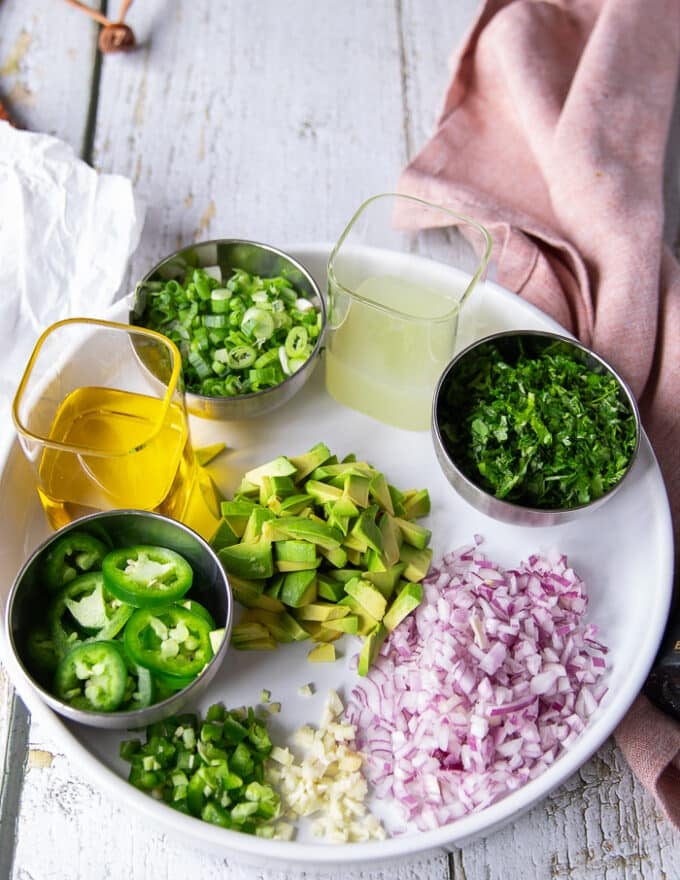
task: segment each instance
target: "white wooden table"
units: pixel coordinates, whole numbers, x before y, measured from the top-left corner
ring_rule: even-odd
[[[58,135],[98,169],[127,175],[147,205],[146,224],[128,274],[132,279],[178,245],[203,238],[237,236],[279,244],[334,239],[364,197],[393,188],[400,170],[431,133],[448,75],[448,57],[474,19],[476,0],[371,0],[353,4],[323,0],[240,0],[138,0],[127,17],[143,47],[130,54],[101,57],[96,54],[96,26],[60,0],[6,0],[0,6],[0,90],[20,126]],[[29,717],[0,668],[0,878],[128,878],[136,880],[183,877],[295,880],[295,872],[261,871],[191,849],[142,824],[91,784]],[[680,839],[631,774],[615,744],[609,741],[580,771],[548,799],[512,825],[459,851],[361,872],[339,871],[325,877],[537,880],[548,878],[680,878]],[[679,111],[675,118],[667,177],[667,240],[680,246]],[[117,13],[118,1],[109,0],[109,11]]]

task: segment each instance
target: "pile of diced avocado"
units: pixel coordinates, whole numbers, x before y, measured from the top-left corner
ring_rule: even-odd
[[[232,645],[242,649],[275,648],[277,643],[310,639],[318,644],[309,654],[309,660],[320,662],[335,660],[334,641],[347,632],[364,638],[357,671],[364,676],[387,635],[422,601],[422,581],[430,566],[432,551],[429,544],[432,532],[413,521],[430,512],[428,489],[401,491],[388,483],[381,471],[349,454],[341,461],[321,442],[301,456],[280,456],[245,473],[233,499],[221,502],[222,520],[211,542],[228,574],[235,598],[247,609],[232,630]]]

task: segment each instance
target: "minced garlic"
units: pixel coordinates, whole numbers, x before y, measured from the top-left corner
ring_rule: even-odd
[[[356,731],[354,726],[340,722],[344,707],[336,692],[330,690],[318,730],[309,725],[298,729],[293,741],[303,752],[303,759],[298,763],[288,748],[275,747],[272,751],[267,772],[268,780],[277,787],[282,801],[282,819],[297,819],[301,817],[312,817],[311,831],[314,835],[336,843],[365,841],[372,839],[385,839],[386,833],[378,818],[370,813],[367,806],[368,786],[361,771],[363,759],[354,749]]]

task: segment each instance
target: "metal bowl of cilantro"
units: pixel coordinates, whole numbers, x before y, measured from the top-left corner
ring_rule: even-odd
[[[316,365],[321,348],[326,322],[325,304],[315,280],[302,265],[286,253],[265,244],[237,239],[220,239],[188,246],[163,259],[137,285],[129,323],[159,331],[174,341],[181,353],[187,408],[192,414],[213,419],[237,420],[262,415],[285,403],[302,388]]]
[[[455,356],[443,373],[436,388],[433,403],[432,433],[437,458],[449,482],[474,507],[498,520],[519,525],[547,526],[564,522],[598,506],[613,495],[630,471],[638,450],[641,429],[637,405],[627,385],[605,361],[576,340],[552,333],[533,331],[512,331],[494,334],[477,341]]]

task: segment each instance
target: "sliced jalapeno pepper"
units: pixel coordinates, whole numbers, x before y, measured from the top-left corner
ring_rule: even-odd
[[[94,571],[79,576],[64,586],[53,598],[48,609],[47,618],[50,632],[57,651],[62,657],[75,643],[94,637],[100,640],[111,640],[122,628],[133,612],[133,606],[122,604],[105,589],[103,572]]]
[[[196,677],[213,656],[210,638],[210,627],[207,621],[178,605],[168,605],[160,608],[146,608],[135,611],[125,627],[123,639],[126,651],[135,662],[157,673],[177,678]]]
[[[73,531],[56,541],[45,558],[43,573],[45,587],[50,592],[55,592],[80,575],[91,570],[100,568],[102,561],[109,549],[102,541],[85,532]]]
[[[120,647],[113,642],[95,641],[76,645],[64,656],[57,667],[54,680],[54,691],[57,697],[75,708],[105,712],[115,711],[121,704],[125,695],[127,680],[127,670]]]
[[[125,693],[120,707],[121,711],[133,711],[147,707],[156,701],[156,694],[157,690],[149,670],[141,666],[132,663],[126,657],[128,672]]]
[[[195,600],[190,599],[186,599],[179,602],[180,606],[202,618],[209,624],[211,630],[217,629],[217,625],[211,613],[201,604]]]
[[[166,673],[156,672],[152,674],[157,702],[168,698],[174,694],[188,686],[194,680],[195,675],[184,676],[170,675]]]
[[[40,624],[29,632],[26,643],[27,654],[32,672],[41,683],[46,683],[52,679],[60,658],[60,656],[49,628],[45,624]]]
[[[189,563],[178,553],[167,548],[150,545],[139,545],[132,547],[117,549],[107,553],[102,562],[102,569],[106,586],[112,594],[125,603],[138,607],[157,607],[180,599],[191,587],[194,574]]]

